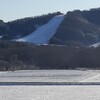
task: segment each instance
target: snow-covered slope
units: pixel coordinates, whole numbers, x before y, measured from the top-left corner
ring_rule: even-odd
[[[91,47],[92,47],[96,48],[100,46],[100,45],[99,41],[98,43],[96,43],[90,46]]]
[[[27,36],[16,40],[17,41],[30,42],[36,44],[48,44],[48,42],[55,33],[57,29],[63,20],[64,19],[64,15],[58,15],[56,16],[50,20],[47,24],[43,25],[36,30],[36,31],[31,34]]]

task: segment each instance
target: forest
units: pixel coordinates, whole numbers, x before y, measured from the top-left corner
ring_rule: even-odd
[[[20,42],[4,41],[0,41],[0,70],[4,71],[11,70],[18,70],[41,69],[75,69],[79,68],[100,69],[100,47],[96,48],[92,47],[89,48],[85,47],[74,47],[68,46],[50,45],[37,45]]]

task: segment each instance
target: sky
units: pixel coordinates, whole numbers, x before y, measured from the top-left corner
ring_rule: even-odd
[[[89,10],[91,8],[96,8],[100,7],[100,0],[0,0],[0,19],[4,20],[5,22],[18,19],[26,17],[36,16],[49,13],[60,11],[63,13],[67,13],[65,12],[70,11],[77,9],[84,10]]]

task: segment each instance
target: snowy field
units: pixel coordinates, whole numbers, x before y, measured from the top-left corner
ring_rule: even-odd
[[[89,82],[97,81],[95,82],[100,82],[100,71],[98,70],[27,70],[29,71],[24,70],[22,71],[18,71],[10,72],[12,71],[4,72],[0,72],[0,82],[88,82],[91,81]]]
[[[100,87],[98,86],[0,86],[0,100],[100,100]]]
[[[100,100],[100,85],[0,85],[0,100]],[[100,71],[98,70],[26,70],[28,71],[24,70],[22,71],[18,71],[10,72],[12,71],[4,72],[0,72],[0,82],[100,82]]]
[[[0,84],[0,100],[100,100],[100,84],[98,85],[25,85],[3,85]],[[40,82],[40,83],[41,84],[41,82],[58,82],[58,83],[63,82],[77,82],[81,83],[92,82],[97,83],[95,82],[100,82],[100,71],[98,70],[29,70],[25,71],[17,71],[11,72],[13,71],[4,72],[0,72],[0,83],[5,82],[27,82]],[[16,41],[31,42],[35,44],[48,44],[48,42],[51,38],[55,34],[57,29],[64,19],[64,15],[59,15],[61,16],[56,16],[49,21],[49,22],[44,25],[40,26],[36,31],[25,37],[17,39]],[[100,46],[100,43],[97,43],[91,46],[96,47]]]

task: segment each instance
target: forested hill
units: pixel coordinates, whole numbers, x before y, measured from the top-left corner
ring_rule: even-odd
[[[65,18],[62,23],[59,27],[57,31],[53,37],[52,39],[51,37],[50,43],[53,44],[51,43],[56,44],[61,44],[71,46],[86,46],[91,45],[95,43],[98,43],[100,40],[100,8],[96,9],[92,9],[88,11],[87,10],[81,11],[80,10],[70,11],[65,15]]]
[[[60,12],[52,13],[48,13],[50,14],[34,17],[32,17],[20,19],[6,23],[4,23],[1,19],[0,22],[0,38],[3,40],[7,40],[18,39],[22,40],[26,42],[31,42],[37,44],[52,44],[63,45],[72,46],[77,47],[75,46],[81,47],[94,45],[96,43],[100,45],[100,8],[95,8],[97,9],[84,10],[82,11],[78,10],[70,11],[68,12],[64,15]],[[62,17],[60,16],[60,17],[57,15],[63,15]],[[38,41],[40,42],[36,42],[36,40]],[[47,37],[48,35],[49,37],[49,38]],[[31,41],[30,39],[31,36]],[[40,40],[42,41],[39,41]],[[47,42],[44,42],[45,41]]]
[[[52,13],[44,14],[40,16],[31,17],[27,17],[25,18],[19,19],[12,21],[6,23],[1,20],[0,21],[0,35],[1,35],[3,40],[8,40],[17,38],[26,36],[30,34],[36,30],[37,30],[37,28],[45,24],[55,16],[58,15],[62,14],[59,12],[55,12],[57,13]]]

